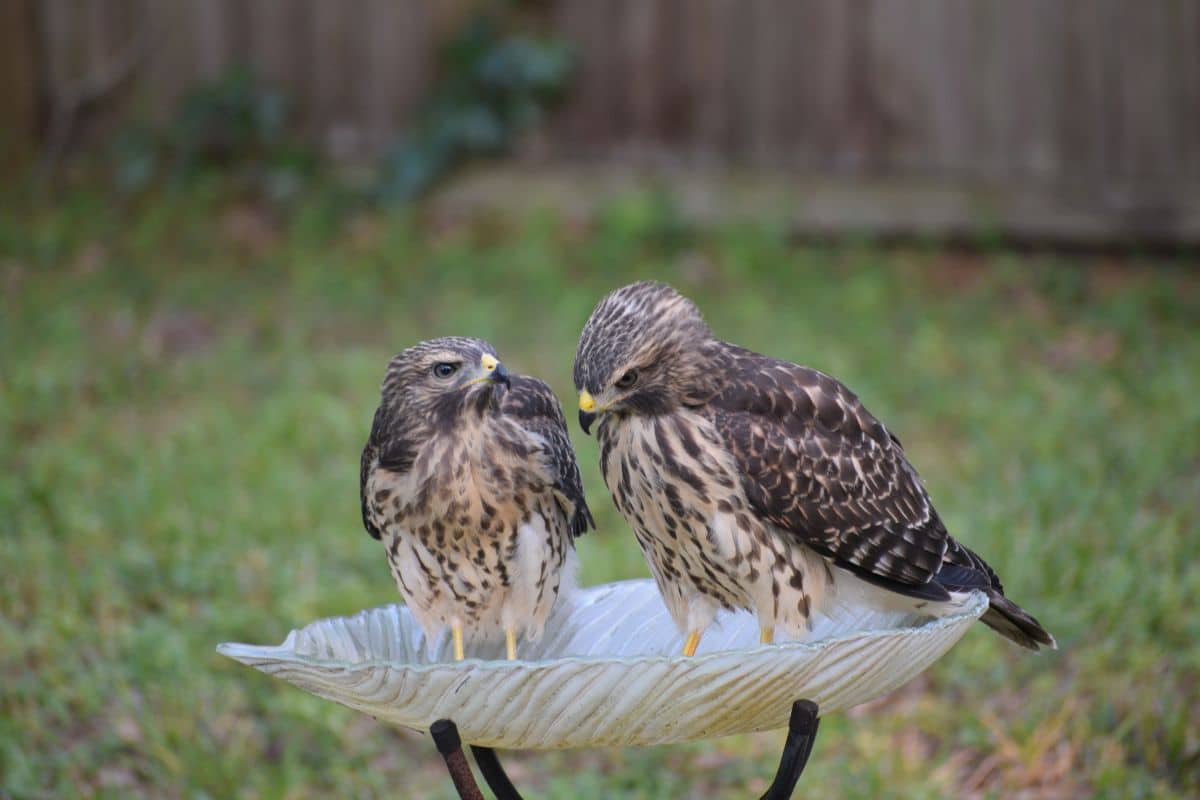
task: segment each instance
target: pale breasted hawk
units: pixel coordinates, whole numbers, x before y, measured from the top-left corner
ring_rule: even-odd
[[[538,379],[508,373],[490,343],[475,339],[452,337],[422,342],[398,354],[389,363],[370,435],[362,454],[360,481],[363,522],[368,532],[384,543],[390,568],[405,601],[431,641],[446,626],[452,631],[456,659],[463,658],[463,637],[494,638],[504,633],[509,658],[515,658],[517,635],[537,639],[558,596],[573,579],[574,538],[594,525],[585,500],[576,460],[559,403],[549,387]]]
[[[580,421],[586,433],[597,418],[603,477],[619,509],[631,525],[665,601],[692,654],[718,609],[747,609],[757,614],[766,643],[779,627],[792,636],[802,636],[834,593],[853,592],[872,602],[920,608],[934,615],[974,588],[985,592],[991,604],[981,621],[1024,647],[1054,646],[1054,640],[1033,617],[1006,598],[998,576],[979,556],[950,537],[900,443],[838,380],[812,369],[758,354],[716,339],[693,303],[667,285],[645,281],[616,290],[601,300],[583,328],[574,366],[574,381],[580,393]]]

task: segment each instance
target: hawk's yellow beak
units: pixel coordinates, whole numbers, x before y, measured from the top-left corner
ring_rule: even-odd
[[[596,402],[590,393],[585,390],[580,392],[579,399],[579,419],[581,427],[585,434],[590,434],[590,427],[596,416]]]
[[[484,373],[483,377],[477,379],[472,382],[478,382],[487,381],[491,383],[502,383],[506,385],[510,385],[510,376],[503,364],[498,361],[495,357],[486,353],[481,356],[480,364]]]

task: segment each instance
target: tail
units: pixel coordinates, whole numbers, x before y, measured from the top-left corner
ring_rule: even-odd
[[[1003,586],[995,571],[977,554],[962,544],[950,539],[942,568],[934,580],[948,590],[965,590],[976,589],[984,591],[989,600],[989,609],[981,616],[981,621],[1008,639],[1023,647],[1036,651],[1043,647],[1057,649],[1056,641],[1035,618],[1005,596]]]
[[[981,621],[1008,639],[1023,647],[1036,651],[1043,647],[1057,649],[1057,644],[1053,636],[1045,630],[1035,618],[996,590],[987,590],[989,609],[981,616]]]

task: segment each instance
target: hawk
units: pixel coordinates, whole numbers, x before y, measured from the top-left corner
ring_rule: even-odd
[[[538,639],[557,597],[574,581],[574,539],[595,525],[588,508],[562,410],[550,387],[538,379],[508,373],[491,344],[477,339],[453,337],[424,341],[396,355],[388,365],[371,431],[361,458],[360,487],[363,522],[370,535],[384,543],[391,571],[406,603],[430,640],[447,627],[451,628],[455,660],[462,660],[464,637],[489,639],[503,631],[509,660],[516,658],[517,635]]]
[[[763,643],[772,643],[777,627],[796,638],[811,628],[811,618],[836,593],[888,608],[912,608],[936,615],[976,588],[990,599],[981,621],[1024,648],[1055,647],[1054,640],[1032,616],[1005,597],[999,577],[977,554],[951,538],[899,442],[840,381],[815,370],[762,355],[716,339],[694,304],[666,284],[644,281],[615,290],[600,301],[582,330],[573,370],[584,433],[598,418],[601,472],[616,504],[631,526],[676,625],[687,638],[683,653],[693,655],[703,632],[720,609],[747,609],[758,615]]]

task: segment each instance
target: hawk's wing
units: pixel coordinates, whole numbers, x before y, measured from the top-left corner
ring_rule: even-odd
[[[557,499],[571,525],[573,535],[578,536],[596,526],[586,502],[579,470],[561,406],[550,387],[540,379],[513,374],[509,390],[505,392],[501,401],[501,412],[515,419],[526,429],[540,435],[547,442],[544,451],[553,479]]]
[[[867,579],[903,593],[931,599],[949,599],[945,586],[983,585],[987,576],[977,574],[969,557],[963,565],[943,564],[949,547],[955,547],[900,444],[842,383],[820,372],[730,346],[726,352],[729,381],[709,402],[726,445],[736,460],[748,500],[758,514],[846,568]]]
[[[367,493],[367,482],[372,470],[378,466],[399,473],[405,472],[412,468],[416,455],[416,448],[394,430],[395,426],[389,419],[385,406],[381,404],[377,409],[373,421],[372,428],[360,459],[360,498],[363,523],[368,533],[375,539],[381,539],[381,531],[372,518]]]

